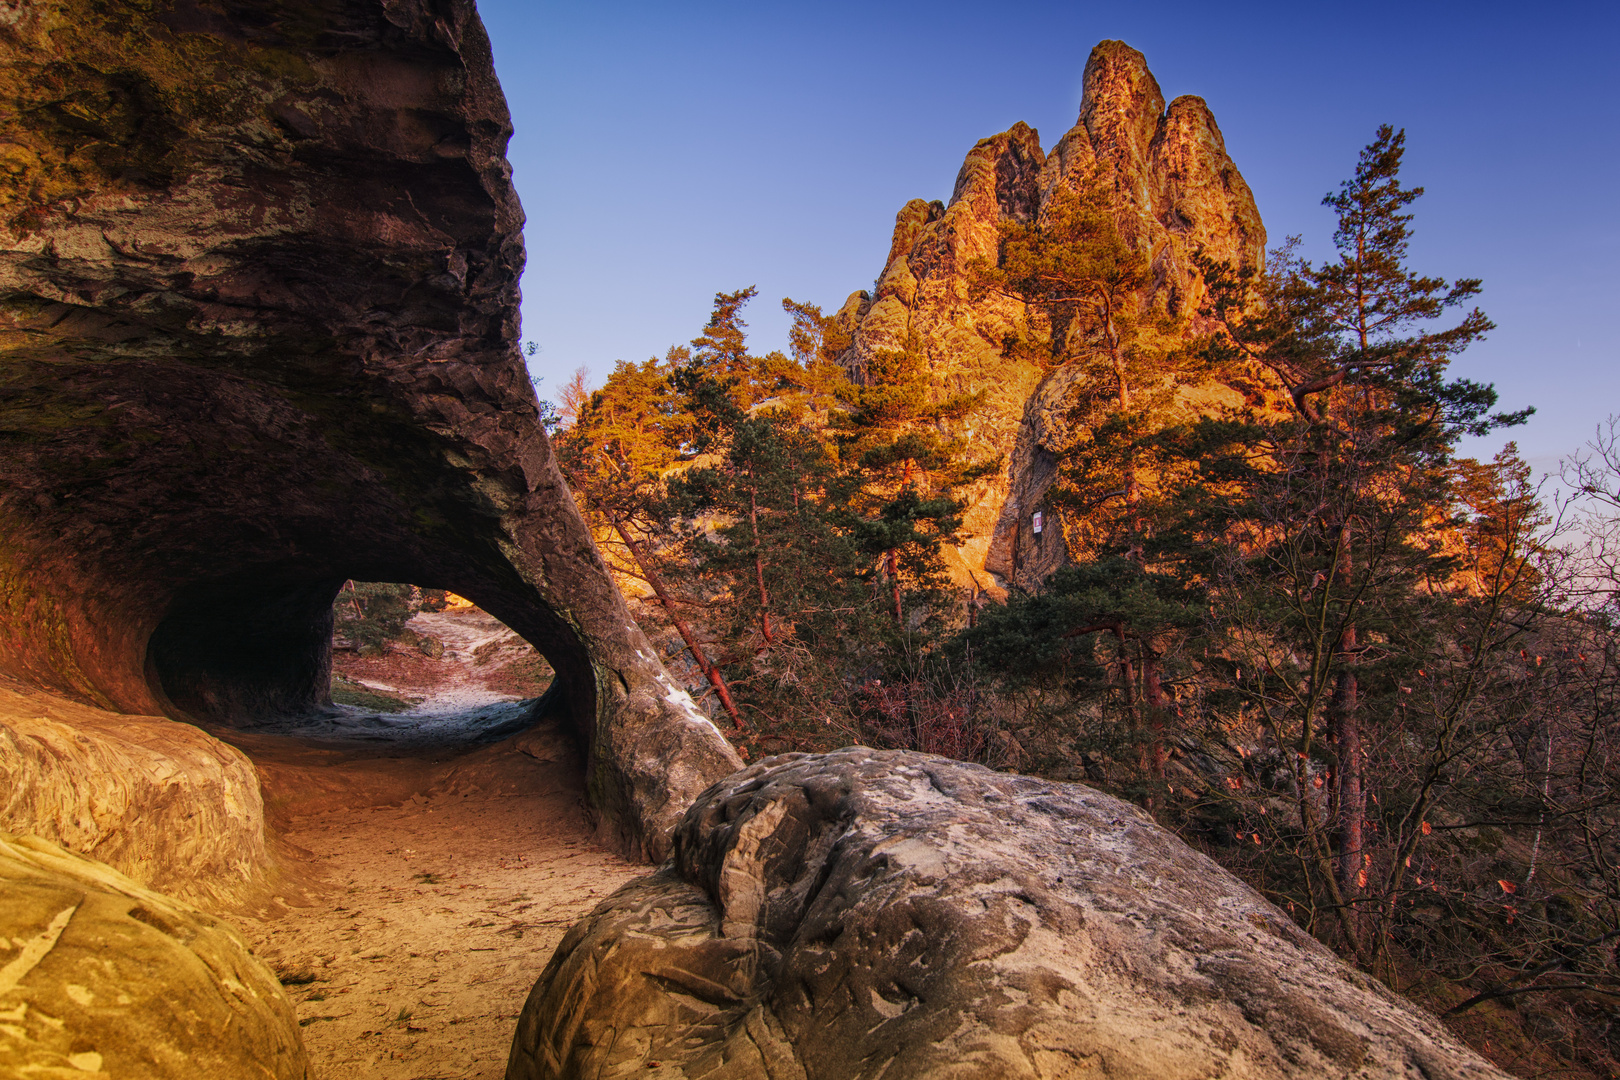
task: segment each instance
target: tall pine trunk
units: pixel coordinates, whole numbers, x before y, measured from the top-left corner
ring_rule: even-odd
[[[1330,704],[1331,732],[1337,754],[1335,802],[1337,807],[1337,844],[1339,851],[1338,875],[1341,889],[1347,898],[1357,896],[1365,883],[1364,837],[1367,801],[1363,775],[1363,756],[1358,712],[1357,629],[1352,617],[1345,626],[1337,644],[1339,668]],[[1340,528],[1340,558],[1336,572],[1339,587],[1347,598],[1353,595],[1352,524],[1347,520]]]
[[[897,553],[894,549],[885,554],[885,570],[889,578],[892,596],[893,615],[897,626],[903,626],[903,615]]]
[[[1149,774],[1152,779],[1164,780],[1168,758],[1164,736],[1167,701],[1163,686],[1160,656],[1147,639],[1143,637],[1140,650],[1143,673],[1143,700],[1151,738],[1149,749]]]
[[[749,489],[749,519],[754,550],[753,560],[757,585],[761,630],[764,641],[768,644],[773,644],[775,640],[773,635],[769,610],[769,597],[763,567],[762,550],[758,526],[756,490],[751,483]]]

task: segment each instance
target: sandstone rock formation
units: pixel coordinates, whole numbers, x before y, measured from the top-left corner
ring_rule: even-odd
[[[1090,789],[1002,774],[940,757],[854,748],[823,756],[788,755],[766,760],[706,791],[681,822],[671,864],[617,892],[570,932],[528,998],[512,1051],[508,1080],[614,1076],[852,1080],[856,1078],[1204,1078],[1356,1077],[1501,1078],[1502,1074],[1451,1038],[1439,1023],[1347,967],[1273,906],[1128,804]]]
[[[253,899],[262,884],[267,863],[264,808],[255,766],[240,752],[190,725],[155,717],[117,716],[42,693],[25,694],[0,685],[0,828],[33,835],[96,858],[141,884],[214,911]]]
[[[39,839],[0,833],[0,1038],[0,1076],[115,1077],[119,1080],[192,1080],[203,1077],[305,1080],[308,1065],[291,1001],[274,975],[248,952],[240,937],[226,925],[139,885],[104,866]]]
[[[1094,49],[1087,64],[1079,120],[1047,154],[1034,130],[1023,124],[981,142],[967,155],[948,206],[912,200],[898,213],[889,257],[872,295],[853,295],[838,315],[855,340],[841,362],[857,377],[874,352],[912,346],[924,352],[939,396],[984,390],[986,405],[961,425],[975,459],[1005,454],[1006,470],[965,493],[970,502],[953,568],[966,585],[970,573],[985,583],[985,571],[1029,585],[1050,573],[1066,556],[1060,532],[1030,533],[1030,518],[1056,474],[1057,458],[1069,440],[1065,413],[1073,372],[1050,371],[1005,352],[1006,341],[1029,333],[1030,313],[1012,299],[970,297],[968,265],[974,258],[996,259],[998,228],[1003,221],[1036,219],[1057,190],[1073,187],[1091,169],[1112,185],[1125,238],[1151,258],[1155,281],[1147,301],[1195,320],[1205,292],[1191,257],[1198,253],[1237,265],[1260,265],[1266,234],[1251,193],[1228,154],[1212,114],[1202,99],[1186,95],[1167,106],[1142,54],[1119,41],[1104,41]],[[1200,404],[1240,403],[1243,397],[1229,388],[1211,386]]]
[[[410,582],[466,595],[535,644],[556,668],[588,756],[589,794],[608,834],[629,850],[661,855],[670,822],[697,791],[741,762],[667,675],[628,614],[556,470],[516,344],[522,217],[503,152],[512,128],[472,0],[355,0],[314,6],[271,0],[109,6],[85,0],[48,0],[0,10],[0,405],[0,671],[101,709],[233,725],[320,706],[327,691],[332,598],[345,578]]]

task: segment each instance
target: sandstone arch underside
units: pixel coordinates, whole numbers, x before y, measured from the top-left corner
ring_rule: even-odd
[[[345,579],[405,581],[464,594],[532,642],[554,666],[588,755],[588,794],[621,845],[656,857],[675,814],[703,787],[741,762],[669,678],[627,612],[555,467],[516,342],[523,217],[503,153],[512,129],[477,12],[464,0],[363,0],[308,6],[268,0],[136,8],[66,0],[25,6],[0,24],[0,232],[0,669],[26,684],[108,710],[229,725],[318,707],[329,683],[332,598]]]

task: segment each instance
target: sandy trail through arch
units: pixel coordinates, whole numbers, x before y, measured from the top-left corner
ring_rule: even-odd
[[[578,752],[558,726],[546,723],[490,746],[450,749],[395,726],[396,739],[308,738],[259,731],[227,734],[258,765],[286,882],[276,903],[236,921],[293,994],[317,1080],[413,1080],[502,1077],[517,1015],[527,992],[568,926],[626,881],[649,870],[596,846],[585,817]],[[376,718],[445,734],[456,728],[452,705],[487,707],[513,685],[490,656],[503,645],[473,654],[494,639],[476,615],[451,620],[469,633],[445,633],[446,654],[440,661],[397,652],[390,681],[373,668],[365,683],[425,699],[408,713]],[[342,719],[346,730],[366,717],[356,708]],[[339,667],[355,679],[365,662],[344,662]]]

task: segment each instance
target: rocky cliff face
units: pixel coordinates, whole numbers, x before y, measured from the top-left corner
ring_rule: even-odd
[[[544,1080],[629,1075],[721,1080],[982,1077],[1056,1080],[1081,1077],[1265,1080],[1299,1077],[1503,1080],[1504,1075],[1451,1038],[1440,1023],[1343,964],[1282,912],[1157,825],[1138,808],[1088,788],[1011,776],[929,755],[854,749],[821,756],[791,755],[766,760],[707,791],[682,822],[669,866],[620,890],[569,932],[524,1005],[507,1080]]]
[[[1023,124],[980,142],[967,156],[948,206],[913,200],[898,213],[890,254],[872,295],[855,294],[839,314],[855,340],[842,362],[857,376],[874,352],[912,345],[924,351],[940,397],[983,389],[987,404],[962,426],[975,458],[1006,455],[1003,473],[965,492],[970,503],[953,568],[966,584],[970,574],[987,584],[985,572],[1030,585],[1061,564],[1066,554],[1060,530],[1047,529],[1037,540],[1029,522],[1056,474],[1057,458],[1069,441],[1066,413],[1073,372],[1050,371],[1006,353],[1007,340],[1028,334],[1030,313],[1007,298],[971,299],[967,266],[975,257],[995,261],[1000,223],[1036,219],[1055,193],[1095,169],[1113,188],[1119,222],[1128,241],[1151,258],[1154,279],[1148,300],[1175,314],[1195,317],[1205,291],[1191,257],[1198,253],[1237,265],[1260,265],[1266,234],[1251,194],[1229,155],[1211,112],[1199,97],[1180,97],[1167,106],[1142,54],[1118,41],[1098,44],[1087,63],[1079,122],[1046,154],[1035,131]],[[1203,404],[1242,401],[1238,393],[1213,385],[1200,396]]]
[[[25,682],[107,710],[235,724],[318,706],[329,679],[330,602],[343,579],[406,581],[465,594],[534,643],[555,666],[589,756],[590,795],[611,835],[629,849],[658,854],[673,816],[705,785],[740,762],[662,670],[611,582],[552,460],[515,342],[522,217],[503,154],[511,126],[472,0],[349,0],[313,6],[266,0],[107,5],[87,0],[45,0],[0,12],[0,369],[0,667]]]

